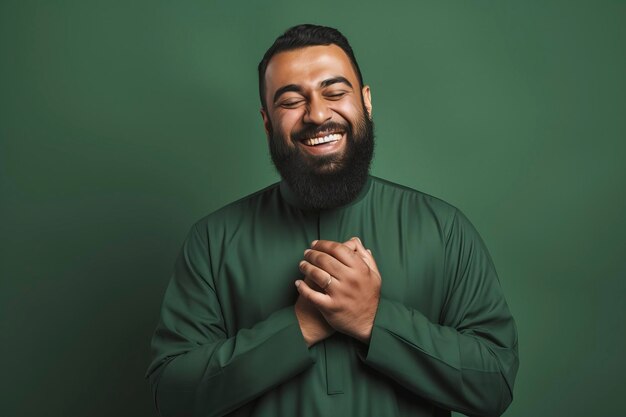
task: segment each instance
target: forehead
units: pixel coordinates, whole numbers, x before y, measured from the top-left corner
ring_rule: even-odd
[[[317,85],[325,79],[338,76],[343,76],[355,86],[359,85],[358,78],[349,57],[339,46],[332,45],[322,45],[310,46],[293,50],[280,52],[272,57],[268,64],[265,75],[266,91],[271,95],[277,89],[285,85],[292,84],[300,85],[304,87]]]

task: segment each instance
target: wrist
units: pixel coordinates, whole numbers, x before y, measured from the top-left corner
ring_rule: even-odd
[[[315,329],[310,328],[307,326],[301,326],[300,329],[304,340],[308,347],[310,347],[324,339],[324,335]]]
[[[363,343],[367,345],[369,344],[371,337],[372,330],[373,326],[371,324],[370,326],[356,332],[357,333],[353,335],[354,338]]]
[[[310,347],[322,339],[320,337],[320,332],[316,329],[314,325],[311,325],[311,318],[307,312],[303,311],[299,308],[297,303],[294,308],[299,327],[304,340],[308,347]]]

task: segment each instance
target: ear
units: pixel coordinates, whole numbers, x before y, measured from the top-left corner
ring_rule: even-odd
[[[369,85],[365,85],[362,89],[362,94],[364,103],[370,119],[372,118],[372,108],[371,97],[371,93]]]
[[[262,117],[265,131],[266,133],[267,138],[269,139],[270,135],[270,127],[271,123],[267,114],[266,110],[262,107],[260,109],[260,113]]]

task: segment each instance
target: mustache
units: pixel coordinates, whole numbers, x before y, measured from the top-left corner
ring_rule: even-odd
[[[344,125],[337,122],[330,121],[320,125],[310,125],[305,127],[291,136],[294,141],[302,141],[306,139],[318,136],[322,134],[326,134],[334,132],[345,132],[349,134],[351,133],[351,129],[349,125]]]

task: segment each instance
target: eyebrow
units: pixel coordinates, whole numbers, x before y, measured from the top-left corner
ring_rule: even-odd
[[[277,90],[274,95],[274,104],[281,95],[290,92],[302,93],[302,88],[298,85],[294,84],[290,84],[282,87]],[[334,84],[341,83],[345,84],[351,88],[353,88],[352,84],[343,76],[338,76],[331,78],[327,79],[320,82],[320,87],[324,88]]]

